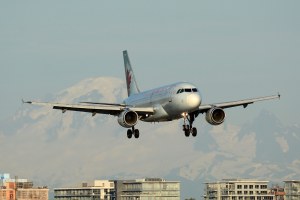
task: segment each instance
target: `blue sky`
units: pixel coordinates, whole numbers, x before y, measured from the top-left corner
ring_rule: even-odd
[[[141,89],[145,89],[178,81],[190,81],[198,85],[205,102],[219,102],[244,98],[276,94],[278,90],[283,96],[280,102],[261,103],[251,107],[247,113],[233,111],[229,114],[239,123],[244,123],[263,109],[271,110],[285,123],[297,123],[299,119],[298,112],[300,61],[300,24],[299,1],[122,1],[116,2],[94,1],[28,1],[1,1],[0,6],[0,89],[1,95],[0,102],[1,108],[0,121],[10,117],[21,107],[21,99],[36,99],[43,98],[49,94],[54,94],[88,77],[109,76],[124,79],[122,50],[127,49]]]

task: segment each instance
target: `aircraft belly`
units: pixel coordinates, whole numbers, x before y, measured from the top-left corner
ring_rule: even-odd
[[[168,121],[172,121],[172,120],[181,118],[181,112],[179,112],[175,109],[177,108],[173,106],[169,103],[168,103],[164,105],[158,104],[154,105],[154,114],[144,119],[143,120],[143,121],[150,122],[157,122]]]
[[[154,110],[154,114],[144,119],[143,120],[143,121],[150,122],[168,121],[172,120],[170,119],[170,115],[169,115],[161,104],[157,104],[153,106]]]

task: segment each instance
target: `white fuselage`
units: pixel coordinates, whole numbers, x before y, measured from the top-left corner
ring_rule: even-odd
[[[181,82],[157,88],[132,95],[123,101],[127,105],[131,105],[135,107],[153,107],[154,111],[154,114],[140,120],[149,122],[170,121],[176,119],[183,118],[182,113],[190,113],[196,111],[199,107],[201,103],[201,97],[199,92],[195,85],[185,82]]]

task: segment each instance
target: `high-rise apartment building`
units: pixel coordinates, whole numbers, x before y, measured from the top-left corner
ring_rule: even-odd
[[[59,188],[55,188],[54,191],[54,196],[56,200],[75,200],[73,199],[80,200],[114,200],[115,198],[115,194],[114,183],[113,181],[105,180],[96,180],[90,183],[82,183],[82,186],[78,187]]]
[[[286,200],[299,200],[300,198],[300,181],[292,180],[288,181],[284,181],[285,185],[284,183],[285,199]]]
[[[117,180],[113,181],[103,180],[95,180],[92,184],[88,183],[83,183],[82,187],[58,188],[54,189],[54,196],[56,200],[116,200],[148,200],[152,199],[161,200],[180,200],[180,183],[173,181],[168,181],[158,178],[145,178],[147,179],[127,180]]]
[[[154,200],[152,199],[159,200],[180,200],[180,182],[176,181],[167,181],[163,179],[159,178],[147,178],[143,179],[140,179],[128,181],[115,181],[116,185],[118,186],[116,190],[117,192],[117,200]]]
[[[245,179],[223,179],[222,181],[205,183],[204,199],[207,200],[273,200],[275,199],[275,195],[271,193],[268,189],[268,182],[270,181],[264,181]]]

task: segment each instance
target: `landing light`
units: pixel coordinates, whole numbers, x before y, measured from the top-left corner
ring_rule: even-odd
[[[188,113],[187,112],[183,112],[181,115],[183,116],[181,117],[187,117],[188,115]]]

